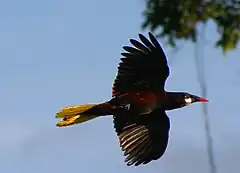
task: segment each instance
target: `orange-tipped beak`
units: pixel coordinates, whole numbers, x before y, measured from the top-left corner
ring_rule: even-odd
[[[199,98],[199,101],[202,102],[208,102],[208,100],[204,98]]]

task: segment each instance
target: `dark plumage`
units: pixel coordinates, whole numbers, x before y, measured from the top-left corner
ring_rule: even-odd
[[[168,141],[168,134],[170,126],[169,118],[167,116],[164,110],[156,109],[152,113],[142,116],[141,118],[131,119],[128,114],[116,115],[114,117],[114,125],[116,132],[119,137],[120,146],[124,152],[124,156],[126,156],[125,160],[128,166],[135,164],[136,166],[142,164],[146,164],[153,160],[159,159],[164,153],[166,149]]]
[[[133,165],[137,166],[141,164],[146,164],[161,157],[165,152],[167,147],[169,135],[170,123],[166,111],[183,107],[191,104],[195,102],[205,102],[208,100],[185,92],[169,92],[165,91],[165,83],[167,78],[170,74],[166,56],[163,49],[154,36],[149,32],[149,40],[141,34],[139,34],[140,41],[129,39],[133,46],[123,46],[125,52],[121,53],[122,57],[118,67],[118,72],[113,84],[112,91],[112,98],[108,101],[98,104],[89,104],[64,108],[57,114],[57,118],[65,118],[56,125],[60,127],[81,123],[100,116],[113,115],[113,119],[114,127],[119,139],[120,146],[122,149],[126,158],[127,165]]]
[[[121,58],[121,62],[119,63],[118,70],[118,74],[114,82],[113,87],[113,96],[119,95],[123,93],[135,91],[149,91],[160,92],[164,91],[165,81],[169,75],[169,68],[167,64],[167,60],[164,51],[153,35],[149,32],[149,36],[152,42],[152,43],[146,38],[143,35],[139,34],[139,37],[143,44],[136,40],[130,39],[130,41],[136,48],[128,46],[124,46],[123,49],[127,51],[121,54],[124,58]]]
[[[159,99],[160,105],[148,114],[140,115],[137,113],[128,114],[130,113],[114,114],[114,126],[119,137],[119,141],[125,156],[127,156],[125,160],[129,166],[133,164],[137,165],[149,163],[151,161],[160,158],[164,153],[167,147],[170,124],[169,119],[164,110],[169,110],[185,106],[184,97],[188,93],[175,93],[165,92],[164,88],[166,79],[169,75],[169,68],[167,64],[166,54],[154,36],[150,32],[149,35],[150,41],[140,33],[139,37],[142,42],[132,39],[129,41],[136,47],[124,46],[123,48],[126,52],[120,54],[125,57],[122,58],[118,68],[118,74],[113,85],[113,97],[126,93],[132,92],[151,91],[157,95],[163,95]],[[165,98],[164,95],[160,93],[165,93]]]

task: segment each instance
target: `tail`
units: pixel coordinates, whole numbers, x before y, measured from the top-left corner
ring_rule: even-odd
[[[56,125],[56,126],[61,127],[63,127],[81,123],[91,120],[98,117],[102,115],[107,115],[108,113],[109,106],[108,103],[104,103],[100,104],[86,104],[82,105],[72,106],[65,107],[59,111],[56,115],[57,120],[58,119],[62,118]]]

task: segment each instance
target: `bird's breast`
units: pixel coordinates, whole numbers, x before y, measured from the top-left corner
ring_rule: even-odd
[[[140,92],[131,92],[123,94],[114,99],[112,103],[116,105],[122,105],[120,106],[125,108],[124,109],[130,112],[134,112],[138,114],[146,114],[152,112],[156,107],[156,101],[157,97],[155,93],[153,92],[142,91]]]

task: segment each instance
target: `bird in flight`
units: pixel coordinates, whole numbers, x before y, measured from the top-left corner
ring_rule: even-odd
[[[140,34],[139,35],[140,42],[134,39],[130,39],[132,46],[123,46],[125,52],[121,53],[122,57],[118,67],[117,75],[114,81],[112,89],[112,98],[105,102],[97,104],[88,104],[64,107],[57,113],[56,118],[61,119],[55,126],[62,127],[78,124],[102,116],[113,116],[113,122],[115,130],[119,140],[120,147],[121,147],[125,157],[125,161],[128,166],[133,165],[137,166],[142,164],[146,164],[161,157],[165,152],[168,144],[170,124],[166,111],[176,109],[190,105],[195,102],[206,102],[209,100],[184,92],[169,92],[165,90],[165,82],[170,73],[165,52],[153,34],[149,32],[149,40],[144,35]]]

